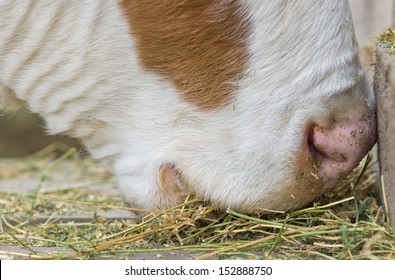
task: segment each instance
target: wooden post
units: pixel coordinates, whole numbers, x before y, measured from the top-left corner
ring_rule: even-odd
[[[376,61],[374,83],[374,90],[376,97],[377,104],[378,138],[379,177],[380,191],[384,207],[390,220],[394,234],[395,236],[395,55],[389,53],[389,49],[382,46],[378,45],[376,53]]]

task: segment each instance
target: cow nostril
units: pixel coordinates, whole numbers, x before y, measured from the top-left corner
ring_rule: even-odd
[[[318,150],[314,144],[314,129],[311,129],[310,133],[309,131],[307,142],[308,140],[308,147],[311,154],[316,155],[323,156],[319,150]]]
[[[326,134],[325,129],[317,126],[314,126],[310,131],[308,137],[308,146],[311,154],[320,159],[327,160],[334,162],[343,162],[347,160],[347,157],[340,151],[333,150],[333,144]]]
[[[373,146],[375,138],[371,136],[375,131],[375,124],[372,122],[363,120],[358,122],[356,120],[333,124],[327,127],[319,125],[312,126],[308,131],[307,143],[310,154],[315,161],[315,164],[319,165],[323,176],[335,178],[339,176],[339,174],[347,174],[353,169]]]

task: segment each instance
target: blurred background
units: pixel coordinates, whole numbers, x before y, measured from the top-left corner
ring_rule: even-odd
[[[21,157],[42,149],[53,143],[60,143],[59,148],[64,144],[81,148],[78,141],[62,136],[45,136],[44,123],[40,117],[25,110],[21,110],[13,114],[0,115],[0,157]],[[395,0],[349,0],[353,14],[356,36],[360,46],[361,52],[361,60],[368,73],[369,79],[372,80],[373,67],[374,61],[374,38],[389,27],[394,27],[395,11]],[[65,150],[60,148],[59,153]]]
[[[380,33],[389,27],[394,27],[395,11],[395,0],[349,0],[350,5],[352,10],[356,36],[361,46],[367,43],[371,38],[376,37]]]

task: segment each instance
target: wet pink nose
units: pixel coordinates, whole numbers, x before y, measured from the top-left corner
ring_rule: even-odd
[[[310,131],[309,142],[310,150],[316,158],[319,165],[318,168],[322,176],[328,178],[335,178],[349,173],[352,169],[356,167],[363,157],[367,154],[374,144],[376,140],[376,128],[375,119],[364,121],[349,121],[326,128],[327,127],[316,126]]]

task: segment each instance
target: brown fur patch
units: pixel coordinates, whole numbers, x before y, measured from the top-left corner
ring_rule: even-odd
[[[248,58],[246,41],[249,31],[249,23],[243,15],[238,2],[234,0],[223,1],[203,0],[171,0],[167,1],[157,0],[121,0],[121,4],[130,25],[130,29],[136,41],[140,62],[146,69],[154,71],[172,81],[176,88],[183,93],[183,98],[187,101],[193,103],[203,110],[209,110],[217,108],[230,102],[236,89],[238,79],[245,68]]]

